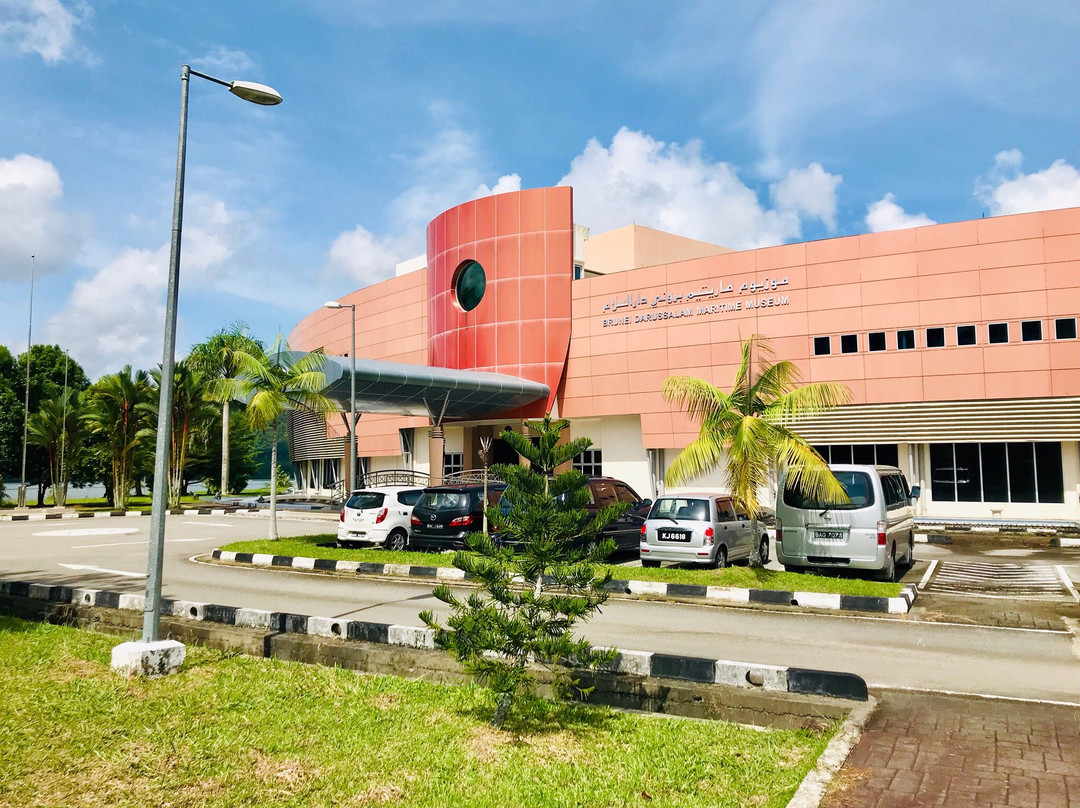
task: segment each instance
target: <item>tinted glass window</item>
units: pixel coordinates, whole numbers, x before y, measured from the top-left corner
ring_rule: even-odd
[[[359,510],[381,508],[384,501],[384,494],[377,492],[361,492],[352,495],[348,501],[346,507]]]
[[[1056,339],[1075,339],[1077,335],[1076,322],[1076,318],[1061,318],[1055,320],[1055,335]]]
[[[796,508],[814,510],[847,510],[866,507],[873,504],[875,500],[873,486],[870,478],[866,473],[857,471],[836,471],[834,475],[847,493],[852,503],[839,505],[825,504],[820,501],[806,497],[802,492],[795,489],[786,482],[783,498],[784,504]]]
[[[876,460],[877,465],[887,465],[899,467],[898,452],[898,446],[895,444],[875,444]]]
[[[985,502],[1008,502],[1008,476],[1006,447],[1004,443],[985,443],[980,446],[983,476],[983,497]]]
[[[945,332],[943,327],[927,328],[926,331],[926,341],[927,347],[943,347],[945,344]]]
[[[609,480],[597,480],[592,482],[592,486],[595,496],[597,505],[602,508],[610,505],[616,503],[616,496],[614,487]]]
[[[424,492],[416,503],[417,507],[428,508],[435,511],[468,510],[469,506],[468,495],[460,492]]]
[[[1042,322],[1037,319],[1032,321],[1023,321],[1021,324],[1021,335],[1022,341],[1037,341],[1042,340]]]
[[[615,486],[616,495],[619,502],[635,504],[641,501],[641,499],[634,491],[624,484],[616,483]]]
[[[854,353],[858,351],[858,339],[856,334],[849,334],[840,336],[841,344],[841,349],[842,353]]]
[[[937,501],[956,501],[956,482],[952,444],[930,444],[931,468],[931,488],[933,499]]]
[[[1012,502],[1036,502],[1035,469],[1034,444],[1029,443],[1007,443],[1009,473],[1010,497]]]
[[[814,337],[814,355],[829,355],[831,352],[831,344],[830,337],[826,336]]]
[[[853,462],[853,454],[851,445],[836,445],[831,447],[830,452],[830,462],[837,464],[848,464]]]
[[[470,311],[478,306],[483,298],[486,288],[486,276],[483,268],[477,261],[469,260],[460,265],[455,272],[453,280],[454,301],[462,311]]]
[[[907,496],[903,482],[899,476],[894,474],[881,477],[882,486],[886,500],[888,509],[893,509],[905,506],[907,503]]]
[[[915,334],[914,330],[904,330],[900,331],[897,331],[897,348],[902,350],[913,349],[915,348]]]
[[[874,465],[876,461],[875,456],[875,449],[874,445],[854,445],[852,448],[852,460],[855,464]]]
[[[1036,443],[1035,448],[1037,475],[1038,502],[1063,503],[1063,493],[1063,483],[1061,449],[1060,443]]]
[[[981,476],[979,444],[971,443],[955,444],[956,480],[956,500],[962,502],[977,502],[982,500]]]
[[[409,491],[399,492],[397,496],[399,503],[408,506],[414,506],[423,492],[420,490],[415,490],[413,491]]]
[[[976,329],[974,325],[964,325],[962,326],[957,326],[957,344],[961,346],[968,345],[972,345],[976,344]]]
[[[1006,343],[1009,341],[1008,330],[1008,323],[993,323],[988,325],[988,341],[992,344]]]
[[[870,332],[868,335],[868,345],[869,351],[874,352],[886,350],[886,336],[885,332]]]
[[[649,514],[648,519],[682,519],[703,521],[708,518],[708,501],[700,498],[674,497],[662,497],[655,502]]]

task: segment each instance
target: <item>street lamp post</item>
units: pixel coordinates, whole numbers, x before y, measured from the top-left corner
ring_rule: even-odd
[[[158,643],[160,618],[161,582],[167,494],[168,464],[171,435],[171,415],[174,380],[176,325],[185,175],[189,76],[194,75],[223,86],[239,97],[257,104],[270,106],[281,103],[282,98],[276,91],[265,85],[242,81],[225,81],[194,70],[184,64],[181,73],[182,89],[169,270],[167,293],[156,446],[146,589],[142,640],[143,644]],[[113,667],[134,673],[167,672],[182,660],[182,645],[177,661],[164,664],[158,659],[149,663],[147,654],[139,649],[127,649],[118,661],[117,650],[138,643],[126,643],[113,650]]]
[[[21,475],[17,498],[17,507],[22,508],[26,507],[26,475],[30,383],[30,366],[32,355],[32,320],[34,284],[36,264],[35,255],[31,255],[31,279],[29,305],[28,330],[28,343],[26,357],[26,369],[24,399],[24,422]]]
[[[350,316],[351,330],[350,367],[351,372],[350,381],[349,449],[348,454],[349,468],[348,489],[345,493],[347,497],[356,486],[356,465],[357,451],[355,434],[356,414],[355,371],[356,337],[356,304],[345,304],[335,301],[324,302],[324,307],[330,309],[351,309]]]

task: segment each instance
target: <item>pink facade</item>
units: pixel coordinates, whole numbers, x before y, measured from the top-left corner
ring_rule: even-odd
[[[739,340],[757,332],[771,338],[778,357],[796,361],[807,381],[838,381],[850,387],[856,406],[1080,397],[1080,341],[1058,337],[1056,321],[1080,315],[1080,208],[1025,214],[713,255],[575,280],[571,189],[549,187],[466,202],[438,216],[428,228],[428,267],[348,294],[342,301],[357,304],[359,356],[499,372],[544,382],[553,390],[548,406],[569,419],[640,416],[642,448],[680,448],[696,435],[696,428],[662,399],[658,391],[666,376],[690,373],[727,387],[739,361]],[[349,346],[348,312],[319,310],[306,317],[291,334],[293,347],[344,355]],[[399,453],[397,429],[423,425],[422,419],[365,415],[360,421],[360,453],[367,457]],[[477,308],[462,312],[450,291],[455,271],[470,259],[482,264],[488,286]],[[989,328],[1007,322],[1008,342],[990,344]],[[1024,341],[1021,333],[1037,321],[1042,338]],[[974,344],[958,344],[961,331],[974,332]],[[814,351],[825,337],[831,350],[826,356]],[[871,339],[884,339],[885,350],[871,351]],[[929,346],[939,334],[945,344]]]

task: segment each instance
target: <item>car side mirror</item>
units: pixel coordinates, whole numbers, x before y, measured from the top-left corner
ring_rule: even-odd
[[[920,486],[913,486],[910,490],[909,499],[918,499],[920,495]]]
[[[639,507],[642,508],[649,507],[653,504],[653,500],[649,499],[644,499],[639,503]]]

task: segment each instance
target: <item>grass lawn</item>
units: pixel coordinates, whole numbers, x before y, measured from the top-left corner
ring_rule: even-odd
[[[903,586],[897,583],[885,583],[850,577],[834,577],[737,566],[719,569],[669,567],[649,568],[613,566],[614,578],[688,584],[889,597],[898,596]],[[235,542],[220,548],[227,551],[272,554],[286,556],[361,561],[375,563],[452,567],[453,553],[397,552],[374,549],[350,549],[336,548],[336,534],[318,534],[280,539],[276,541],[262,540]]]
[[[733,724],[624,714],[602,708],[534,702],[504,731],[487,726],[495,702],[486,691],[222,653],[190,645],[182,671],[159,680],[130,680],[111,673],[107,662],[116,637],[0,616],[0,806],[305,806],[575,806],[784,806],[835,731],[759,731]]]

